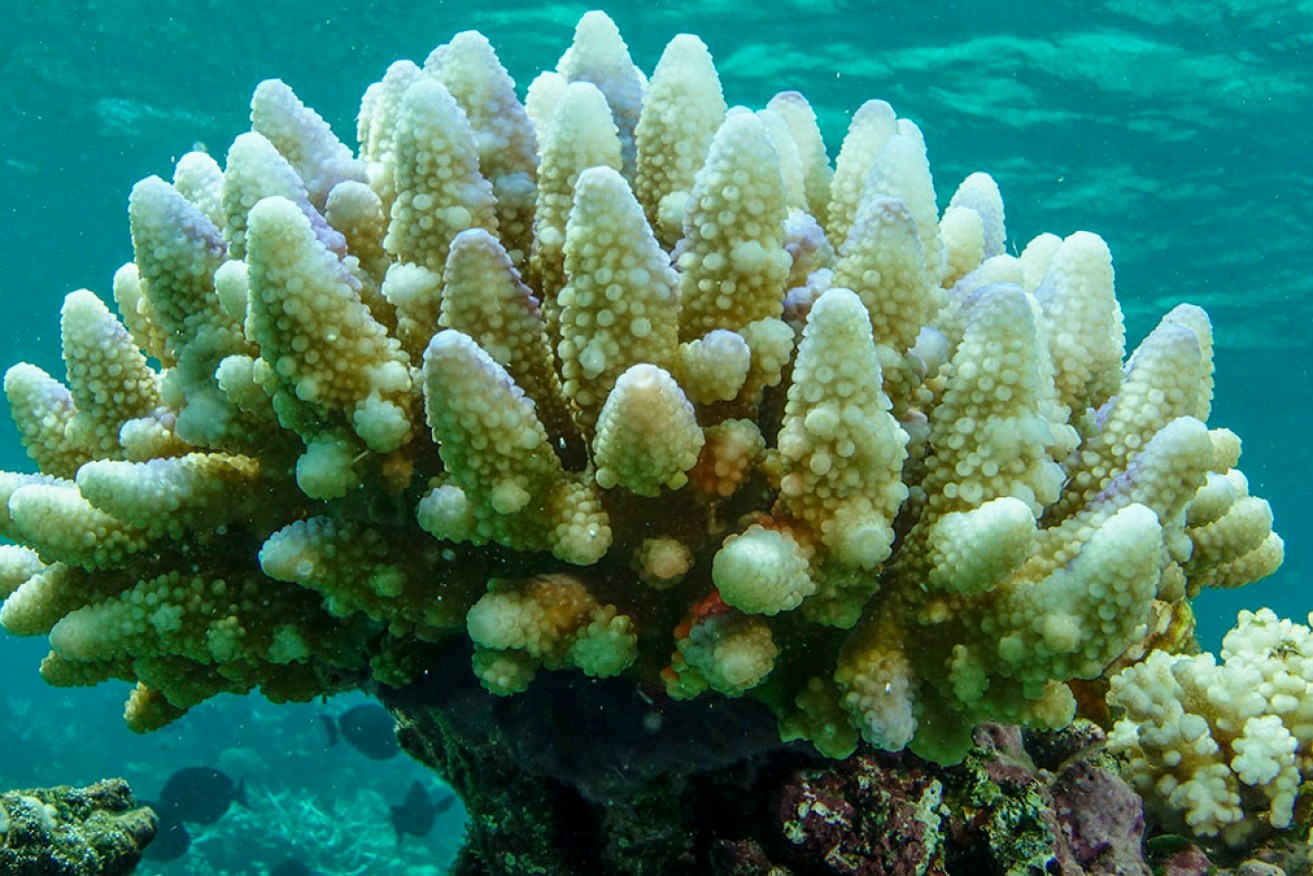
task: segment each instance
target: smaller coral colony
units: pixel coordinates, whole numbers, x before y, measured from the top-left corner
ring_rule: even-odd
[[[761,109],[727,108],[708,49],[696,36],[676,36],[646,79],[607,16],[590,12],[557,68],[534,79],[523,102],[486,39],[460,33],[418,65],[401,60],[363,95],[356,155],[278,79],[262,83],[222,166],[203,152],[183,156],[171,179],[143,179],[129,199],[135,257],[113,277],[114,312],[92,291],[70,293],[60,313],[66,380],[21,363],[4,380],[11,411],[39,474],[0,475],[0,586],[3,626],[16,635],[50,635],[42,675],[55,686],[134,680],[126,721],[149,731],[221,691],[300,701],[360,683],[406,684],[436,644],[459,636],[473,641],[473,672],[497,695],[523,691],[540,669],[643,679],[684,700],[710,691],[769,703],[783,735],[842,758],[858,743],[954,762],[980,720],[1060,728],[1076,713],[1069,681],[1112,676],[1111,701],[1127,715],[1110,737],[1150,803],[1196,832],[1240,842],[1261,825],[1286,826],[1313,738],[1313,638],[1267,611],[1244,615],[1218,666],[1212,657],[1172,656],[1190,640],[1190,598],[1205,586],[1235,587],[1273,572],[1283,555],[1266,502],[1248,494],[1236,434],[1206,425],[1212,391],[1211,325],[1202,309],[1179,305],[1127,357],[1109,250],[1096,234],[1040,235],[1016,257],[1005,254],[1004,205],[990,176],[972,173],[939,212],[921,130],[879,99],[861,105],[832,163],[806,98],[783,91]]]

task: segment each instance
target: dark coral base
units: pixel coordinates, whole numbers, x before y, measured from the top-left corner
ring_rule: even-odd
[[[543,673],[523,695],[503,699],[484,693],[467,669],[468,652],[452,647],[422,680],[401,691],[379,689],[380,698],[400,717],[402,745],[411,755],[440,772],[463,797],[470,817],[467,840],[455,872],[462,876],[624,874],[659,876],[680,874],[804,876],[889,876],[1016,873],[1149,875],[1144,851],[1145,818],[1140,800],[1118,776],[1102,745],[1102,732],[1086,721],[1058,734],[1023,734],[1015,728],[989,725],[976,730],[977,746],[963,764],[946,768],[903,754],[862,750],[843,762],[819,758],[807,746],[779,744],[773,716],[762,705],[744,700],[670,701],[662,694],[621,680],[591,681],[572,673]]]

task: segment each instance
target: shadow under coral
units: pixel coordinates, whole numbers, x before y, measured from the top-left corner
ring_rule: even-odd
[[[467,670],[469,648],[455,645],[443,649],[422,679],[401,690],[379,687],[374,691],[399,718],[399,738],[407,753],[441,773],[462,796],[470,816],[466,843],[454,871],[461,876],[501,874],[763,874],[862,874],[868,876],[1018,872],[1081,874],[1150,874],[1142,850],[1146,824],[1142,802],[1117,774],[1098,727],[1085,721],[1058,733],[1029,733],[996,724],[978,727],[972,752],[959,766],[939,767],[906,752],[892,754],[861,747],[856,755],[839,761],[819,757],[806,743],[780,744],[772,712],[757,701],[722,698],[676,703],[660,692],[622,679],[591,680],[575,673],[543,673],[522,695],[502,698],[487,693]]]

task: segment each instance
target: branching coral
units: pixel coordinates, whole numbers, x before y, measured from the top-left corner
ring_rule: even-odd
[[[1268,608],[1255,612],[1241,611],[1237,625],[1224,637],[1220,663],[1213,654],[1175,655],[1159,650],[1113,677],[1108,702],[1122,714],[1109,738],[1110,749],[1124,756],[1128,775],[1153,811],[1169,829],[1184,829],[1200,836],[1221,836],[1228,845],[1241,846],[1266,831],[1290,826],[1303,779],[1313,772],[1313,631],[1307,626],[1280,619]]]
[[[66,384],[25,363],[10,369],[4,386],[22,437],[41,473],[0,476],[0,530],[20,544],[0,552],[4,626],[52,640],[42,672],[55,685],[133,679],[128,723],[149,730],[223,690],[304,699],[372,677],[399,686],[423,669],[430,644],[469,635],[475,672],[497,694],[523,690],[540,668],[664,681],[673,697],[754,695],[776,709],[783,732],[841,756],[858,740],[953,761],[984,718],[1056,727],[1074,713],[1067,680],[1097,676],[1164,612],[1206,585],[1235,586],[1273,571],[1282,553],[1261,500],[1221,501],[1241,484],[1234,435],[1205,427],[1212,390],[1210,323],[1198,308],[1178,306],[1126,361],[1109,251],[1097,235],[1041,236],[1018,257],[1006,256],[1003,201],[988,175],[970,175],[940,215],[921,131],[880,100],[860,107],[832,168],[810,105],[788,91],[759,111],[727,107],[706,46],[690,35],[674,39],[647,83],[609,18],[586,14],[559,68],[533,82],[524,103],[482,36],[461,33],[420,65],[398,61],[363,97],[356,156],[281,81],[262,83],[222,169],[206,155],[184,156],[171,183],[152,177],[136,185],[129,205],[136,258],[114,278],[118,318],[90,291],[68,296],[62,321]]]

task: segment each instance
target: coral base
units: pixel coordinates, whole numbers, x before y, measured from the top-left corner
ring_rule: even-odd
[[[803,746],[778,743],[773,718],[760,704],[739,700],[675,702],[620,680],[592,681],[567,673],[546,673],[523,695],[502,699],[483,692],[458,666],[469,654],[453,647],[423,681],[401,690],[377,691],[401,721],[401,743],[412,756],[441,773],[463,797],[470,816],[467,839],[455,872],[464,876],[503,874],[734,874],[860,874],[866,876],[969,873],[1144,874],[1151,872],[1142,854],[1145,820],[1140,800],[1111,767],[1099,728],[1084,722],[1057,734],[1024,734],[1015,728],[987,724],[976,732],[976,746],[962,764],[943,768],[905,753],[891,754],[863,749],[843,762],[822,759]]]

